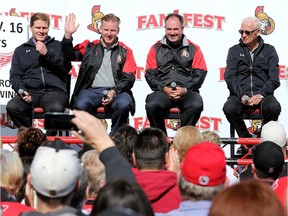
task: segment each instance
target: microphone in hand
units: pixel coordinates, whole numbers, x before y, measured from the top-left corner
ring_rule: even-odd
[[[170,87],[173,89],[171,90],[176,90],[176,86],[177,86],[176,82],[172,82],[170,85]]]
[[[18,92],[18,94],[22,99],[25,95],[24,90],[23,89],[19,89]]]
[[[109,98],[108,95],[108,90],[104,90],[103,93],[103,99],[105,99],[105,100]]]

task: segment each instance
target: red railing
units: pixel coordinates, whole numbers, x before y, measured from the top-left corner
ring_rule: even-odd
[[[223,146],[230,145],[240,144],[243,145],[255,145],[260,143],[260,138],[221,138],[221,142],[225,145]],[[51,141],[55,140],[56,139],[60,139],[67,143],[68,144],[75,144],[82,148],[81,143],[82,145],[83,141],[76,137],[66,136],[48,136],[47,139]],[[227,159],[226,163],[233,165],[246,165],[252,163],[252,159],[247,159],[251,152],[251,149],[247,154],[241,157],[240,159],[231,157],[232,158]],[[17,136],[2,136],[1,139],[2,145],[9,145],[14,151],[15,149],[14,145],[17,141]],[[167,137],[167,139],[168,143],[174,142],[173,141],[173,137]]]

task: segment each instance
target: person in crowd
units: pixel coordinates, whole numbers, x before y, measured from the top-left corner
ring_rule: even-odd
[[[279,122],[273,121],[269,121],[271,122],[266,123],[262,128],[260,140],[261,140],[261,144],[263,142],[270,141],[276,144],[281,147],[284,157],[285,161],[283,170],[280,175],[279,177],[283,177],[288,175],[288,166],[287,159],[288,161],[287,154],[287,141],[286,132],[284,126]],[[240,180],[252,178],[252,165],[250,164],[245,167],[240,174]]]
[[[269,216],[285,216],[284,212],[280,202],[275,194],[272,189],[268,185],[258,181],[253,180],[251,181],[244,181],[227,188],[222,191],[214,198],[209,214],[209,216],[240,216],[245,215],[250,216],[254,215]]]
[[[76,14],[70,14],[66,16],[65,29],[65,34],[62,42],[65,54],[67,58],[73,61],[81,61],[81,65],[71,100],[71,107],[80,110],[84,110],[95,116],[97,107],[102,106],[111,108],[113,112],[112,117],[112,123],[110,135],[114,136],[116,132],[121,125],[126,123],[129,116],[129,110],[134,116],[135,108],[135,101],[131,90],[135,81],[136,63],[131,49],[118,39],[118,34],[120,30],[120,18],[113,14],[106,14],[101,20],[101,24],[100,28],[101,34],[101,38],[91,42],[87,40],[73,47],[72,40],[73,42],[72,34],[77,31],[79,24],[75,25]]]
[[[178,14],[173,13],[166,15],[165,22],[165,36],[151,47],[147,57],[145,73],[145,79],[153,92],[146,97],[146,111],[151,127],[156,127],[167,133],[166,130],[164,120],[171,107],[177,106],[180,110],[180,120],[181,126],[190,125],[194,126],[200,117],[203,107],[203,100],[199,93],[199,91],[205,79],[207,72],[207,68],[203,54],[199,46],[187,39],[187,38],[183,33],[185,25],[184,17]]]
[[[193,126],[182,126],[184,127],[179,128],[175,134],[172,144],[169,149],[169,151],[166,165],[168,170],[173,171],[177,173],[180,171],[180,167],[183,162],[186,153],[190,147],[201,142],[202,140],[202,135],[198,128],[197,128]]]
[[[32,36],[28,41],[15,49],[12,60],[10,74],[10,80],[13,89],[17,94],[7,103],[6,110],[11,119],[19,129],[21,126],[28,127],[32,127],[33,108],[41,106],[45,112],[63,112],[68,105],[67,84],[66,86],[68,74],[71,68],[71,62],[66,60],[63,53],[61,42],[56,40],[48,35],[50,23],[50,20],[47,14],[41,13],[35,13],[31,16],[30,23],[30,29]],[[54,135],[55,131],[48,131],[46,135]]]
[[[179,208],[171,211],[164,215],[174,216],[191,215],[203,216],[207,216],[214,197],[223,189],[226,184],[226,160],[224,152],[219,146],[214,143],[206,142],[201,142],[191,147],[190,147],[185,156],[183,164],[181,167],[181,171],[178,183],[182,197],[182,201]]]
[[[23,212],[30,211],[35,211],[35,209],[22,204],[16,200],[16,195],[22,184],[23,174],[24,170],[23,165],[19,156],[18,153],[3,149],[0,149],[0,168],[1,172],[0,176],[0,185],[1,193],[0,191],[1,199],[0,197],[1,208],[0,212],[2,216],[18,215]]]
[[[30,127],[21,127],[18,132],[17,135],[17,144],[16,148],[19,154],[20,158],[27,157],[34,157],[35,154],[38,147],[47,141],[47,137],[40,128]]]
[[[284,167],[284,156],[281,147],[274,143],[270,141],[265,141],[256,146],[256,147],[253,152],[253,157],[252,172],[253,178],[255,178],[261,181],[267,182],[269,184],[273,186],[274,182],[278,179],[282,172]]]
[[[133,167],[134,167],[133,159],[132,157],[133,149],[138,137],[138,133],[136,129],[133,127],[127,124],[122,126],[121,126],[116,133],[114,137],[114,141],[121,155],[128,160],[128,161],[132,168]]]
[[[122,157],[110,136],[107,134],[106,130],[101,121],[92,115],[85,111],[73,110],[74,117],[71,121],[76,125],[79,131],[72,131],[72,134],[80,139],[85,143],[90,145],[100,153],[99,157],[100,161],[104,164],[105,168],[105,175],[106,183],[115,179],[122,178],[127,179],[131,181],[136,181],[135,177],[131,169],[131,167],[127,160],[123,157]]]
[[[268,141],[274,142],[275,144],[279,145],[282,149],[283,155],[284,153],[284,158],[287,159],[287,141],[286,132],[284,126],[280,122],[276,121],[271,121],[267,123],[262,127],[262,129],[260,138],[261,140],[261,142]]]
[[[138,138],[134,146],[134,150],[133,155],[134,162],[137,168],[134,172],[134,174],[138,182],[143,189],[147,196],[153,208],[154,212],[165,213],[174,209],[178,208],[181,201],[181,197],[179,189],[177,183],[177,174],[174,172],[165,169],[166,159],[169,146],[167,140],[165,133],[161,130],[157,128],[148,127],[143,130],[139,133]]]
[[[103,164],[99,159],[99,153],[94,149],[86,152],[82,155],[81,160],[82,163],[84,167],[87,171],[88,179],[88,188],[87,199],[83,208],[85,212],[90,213],[92,209],[93,204],[100,190],[105,184],[105,168]]]
[[[37,214],[42,215],[49,213],[55,215],[69,214],[70,215],[84,215],[81,211],[81,209],[75,209],[70,206],[73,197],[79,190],[81,170],[81,165],[76,151],[60,139],[57,139],[53,141],[48,141],[39,147],[37,150],[31,165],[30,172],[27,177],[27,184],[36,191],[37,199]],[[24,212],[23,216],[35,215],[35,212]]]
[[[227,185],[231,186],[232,185],[237,183],[240,181],[239,174],[235,169],[228,165],[226,165],[226,171],[227,181]],[[203,131],[202,134],[202,141],[206,141],[211,142],[217,144],[220,148],[222,144],[220,137],[216,132],[212,131]]]
[[[155,216],[152,208],[146,195],[140,186],[135,182],[128,181],[127,179],[118,179],[109,182],[101,189],[93,205],[93,208],[90,216],[96,216],[105,210],[110,209],[123,209],[124,211],[123,213],[135,212],[139,213],[136,215],[151,216]],[[114,214],[109,214],[112,215]]]
[[[22,181],[24,170],[23,165],[19,156],[17,152],[12,152],[4,149],[0,149],[1,180],[0,184],[1,190],[1,201],[15,202],[17,201],[15,196],[22,184],[23,179]]]
[[[24,168],[23,182],[19,190],[16,195],[17,201],[20,202],[24,203],[30,206],[31,206],[31,203],[29,203],[29,199],[25,199],[25,189],[27,181],[27,176],[30,171],[30,166],[32,162],[34,156],[38,147],[42,145],[43,143],[47,141],[47,137],[46,135],[41,129],[32,127],[21,127],[18,132],[17,135],[17,141],[16,150],[18,153],[23,164]]]
[[[226,69],[224,75],[225,81],[230,94],[223,107],[223,111],[228,121],[236,130],[239,137],[252,137],[247,128],[242,116],[244,109],[257,108],[259,109],[263,117],[262,126],[272,120],[277,121],[281,111],[281,105],[274,96],[274,92],[280,85],[278,74],[279,74],[279,67],[278,63],[279,59],[276,50],[272,45],[265,43],[261,36],[261,24],[258,18],[254,17],[248,17],[243,20],[239,32],[241,36],[239,43],[231,47],[228,52],[226,63]],[[245,154],[249,151],[242,146],[237,149],[237,154]]]
[[[76,209],[78,209],[82,211],[85,215],[90,214],[88,213],[90,212],[86,211],[85,206],[87,199],[89,199],[88,195],[87,190],[89,190],[88,183],[88,175],[87,171],[83,166],[82,162],[81,162],[80,177],[79,182],[80,180],[80,184],[77,186],[79,187],[77,193],[74,193],[74,195],[72,198],[70,206]]]

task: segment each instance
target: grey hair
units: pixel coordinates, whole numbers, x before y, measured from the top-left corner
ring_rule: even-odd
[[[261,27],[261,23],[259,19],[256,17],[247,17],[242,20],[242,24],[246,22],[253,22],[254,23],[254,27],[256,28],[260,28]]]

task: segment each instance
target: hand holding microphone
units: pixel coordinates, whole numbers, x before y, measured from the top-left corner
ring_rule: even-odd
[[[108,92],[108,90],[104,90],[103,93],[103,98],[104,100],[109,99]]]
[[[176,82],[172,82],[170,85],[170,87],[173,89],[171,90],[176,90],[177,85]]]
[[[25,96],[26,96],[23,89],[19,89],[18,91],[18,95],[22,98]]]
[[[32,98],[28,92],[22,89],[19,89],[18,92],[19,97],[20,96],[22,100],[28,103],[31,103],[32,102]]]

